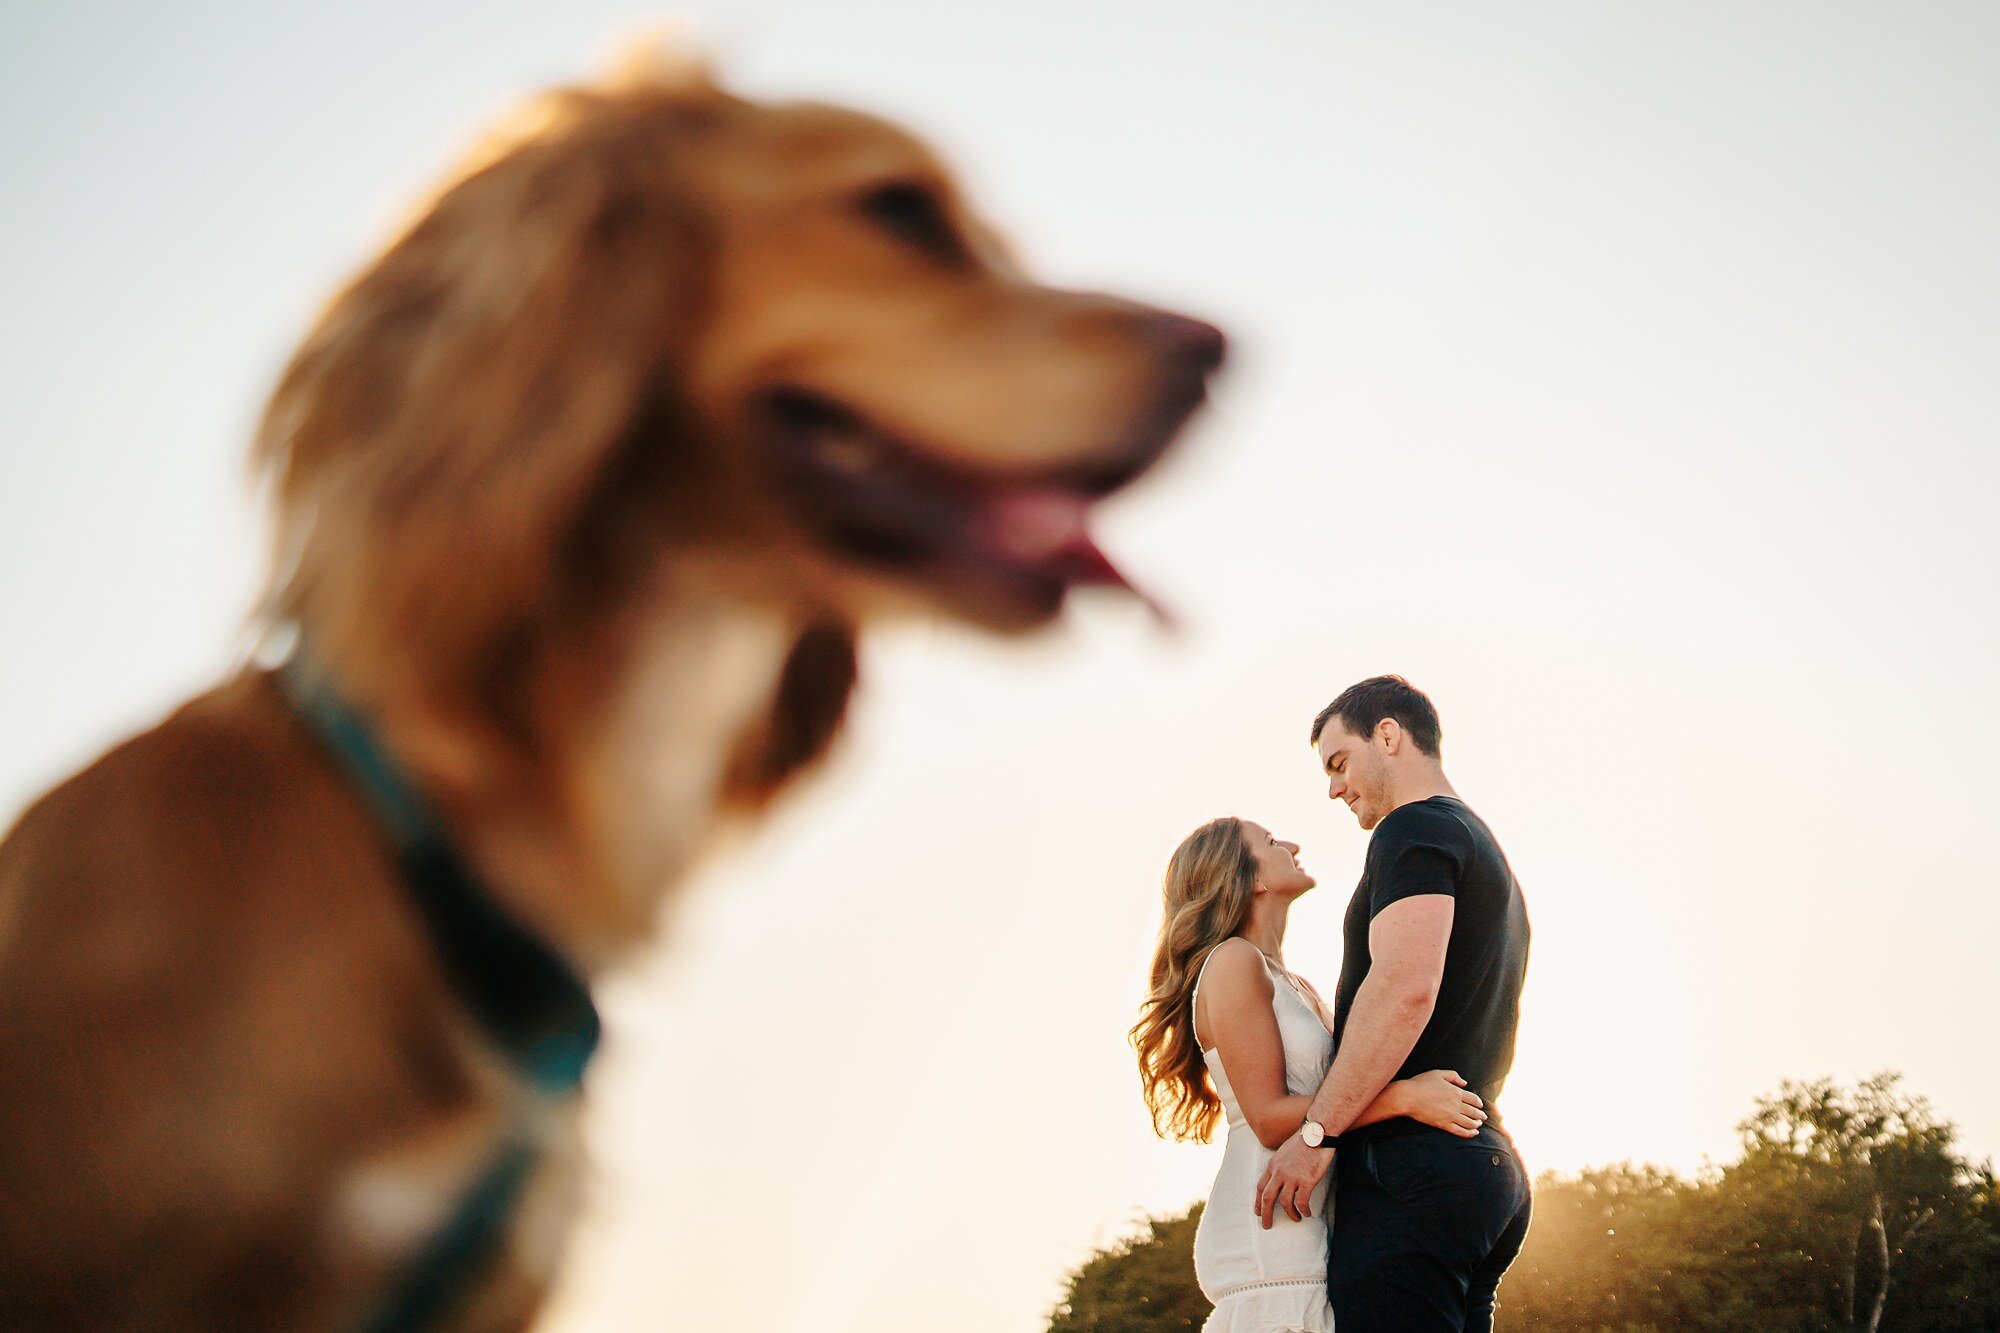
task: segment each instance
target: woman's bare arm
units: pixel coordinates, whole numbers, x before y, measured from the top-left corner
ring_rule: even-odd
[[[1274,1148],[1299,1127],[1311,1098],[1288,1093],[1284,1080],[1284,1052],[1273,1006],[1273,982],[1256,947],[1239,937],[1222,942],[1207,961],[1194,1017],[1197,1040],[1217,1052],[1244,1117],[1261,1143]]]

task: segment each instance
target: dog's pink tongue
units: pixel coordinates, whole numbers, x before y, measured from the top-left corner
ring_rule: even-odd
[[[999,498],[986,508],[986,536],[1006,559],[1039,566],[1059,574],[1073,586],[1104,586],[1128,592],[1146,606],[1162,623],[1172,624],[1172,618],[1159,602],[1135,586],[1105,555],[1089,534],[1087,521],[1090,502],[1069,492],[1057,490],[1025,490]]]

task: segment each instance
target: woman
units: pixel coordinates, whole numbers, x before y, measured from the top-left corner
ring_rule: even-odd
[[[1255,1184],[1272,1152],[1297,1130],[1331,1062],[1333,1015],[1310,985],[1283,967],[1281,951],[1290,905],[1316,883],[1296,862],[1298,847],[1249,822],[1226,816],[1197,829],[1175,851],[1164,881],[1164,918],[1152,966],[1150,995],[1131,1034],[1154,1127],[1164,1137],[1207,1140],[1220,1118],[1228,1123],[1225,1156],[1197,1231],[1194,1262],[1202,1292],[1215,1306],[1205,1333],[1325,1333],[1334,1327],[1326,1296],[1328,1176],[1313,1193],[1311,1216],[1295,1222],[1279,1210],[1270,1229],[1263,1229],[1254,1211]],[[1403,1116],[1471,1138],[1485,1118],[1479,1097],[1452,1071],[1434,1071],[1389,1085],[1355,1124]]]

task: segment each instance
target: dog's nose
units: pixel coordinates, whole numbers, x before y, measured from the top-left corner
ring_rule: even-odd
[[[1220,329],[1204,321],[1166,312],[1151,312],[1145,317],[1142,329],[1143,336],[1169,358],[1192,373],[1205,376],[1219,368],[1226,354],[1227,338]]]

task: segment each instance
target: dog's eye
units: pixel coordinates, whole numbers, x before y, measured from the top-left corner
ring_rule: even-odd
[[[972,257],[968,247],[949,219],[942,204],[934,193],[924,185],[913,182],[897,182],[872,188],[860,200],[862,212],[880,228],[947,267],[962,268],[970,265]]]

